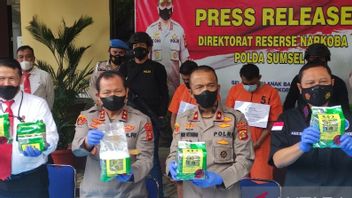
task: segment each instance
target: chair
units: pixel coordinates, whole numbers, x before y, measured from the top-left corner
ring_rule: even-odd
[[[158,198],[159,196],[159,184],[157,180],[150,175],[149,174],[146,178],[145,182],[148,193],[148,198]]]
[[[49,197],[52,198],[75,198],[75,194],[76,190],[75,186],[76,184],[76,171],[72,166],[68,165],[52,164],[48,164],[47,166],[49,178]]]
[[[241,198],[279,198],[281,195],[281,187],[279,183],[273,180],[257,179],[245,178],[240,180],[240,182]]]

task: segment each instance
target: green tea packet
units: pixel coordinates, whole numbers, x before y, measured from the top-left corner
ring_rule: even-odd
[[[102,172],[101,181],[107,182],[108,181],[109,181],[115,177],[120,174],[130,174],[131,170],[131,161],[130,157],[126,157],[126,158],[121,159],[101,160],[101,166]]]
[[[310,123],[309,125],[319,129],[320,133],[320,138],[319,142],[315,143],[312,148],[340,148],[339,143],[340,145],[340,137],[344,134],[345,130],[345,118],[341,106],[323,107],[316,107],[314,106],[311,108],[312,112]]]
[[[207,165],[207,153],[206,146],[205,142],[195,142],[180,141],[178,142],[177,163],[177,169],[176,171],[177,175],[177,179],[182,180],[205,179],[205,173]]]
[[[10,129],[10,125],[9,116],[7,113],[5,114],[0,115],[0,138],[6,138],[8,142],[11,138]]]
[[[38,121],[34,122],[20,123],[17,126],[17,140],[19,144],[19,149],[22,151],[26,150],[27,146],[31,146],[41,151],[45,151],[45,144],[46,142],[45,137],[46,127],[44,122],[42,121]]]
[[[128,149],[127,139],[125,133],[124,124],[121,122],[116,122],[114,123],[104,124],[99,127],[99,131],[100,130],[104,132],[104,138],[100,142],[100,149],[99,151],[100,159],[101,175],[100,180],[104,182],[110,181],[115,177],[120,174],[131,174],[131,160]]]

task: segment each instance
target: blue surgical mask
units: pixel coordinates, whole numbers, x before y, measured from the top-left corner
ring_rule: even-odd
[[[253,84],[255,85],[243,85],[244,89],[249,92],[254,92],[257,88],[257,84]]]

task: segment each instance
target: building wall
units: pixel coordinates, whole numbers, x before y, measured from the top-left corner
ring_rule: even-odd
[[[93,18],[93,24],[85,28],[77,38],[74,43],[78,46],[84,46],[91,45],[91,48],[87,50],[83,57],[82,56],[80,67],[86,66],[91,59],[93,64],[100,60],[104,60],[108,59],[108,52],[107,52],[109,43],[110,31],[109,0],[20,0],[21,20],[22,44],[25,45],[29,45],[33,47],[35,51],[36,58],[47,61],[54,64],[54,60],[48,49],[44,45],[33,39],[29,32],[26,28],[34,16],[37,15],[39,20],[45,24],[55,32],[64,19],[66,23],[69,27],[76,20],[78,20],[80,16],[89,16]]]

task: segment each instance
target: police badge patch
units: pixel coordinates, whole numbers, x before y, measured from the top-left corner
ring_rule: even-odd
[[[79,126],[81,126],[87,123],[87,117],[86,116],[81,114],[81,116],[80,114],[76,121],[76,124]]]

